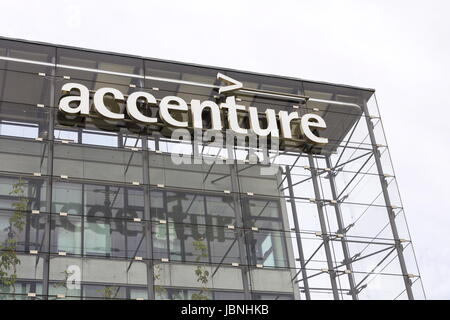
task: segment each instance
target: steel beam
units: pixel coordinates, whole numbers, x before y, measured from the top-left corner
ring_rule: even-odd
[[[148,140],[146,136],[142,137],[143,167],[143,174],[144,196],[144,218],[145,222],[144,229],[144,234],[146,241],[147,269],[147,287],[148,299],[153,300],[155,299],[154,286],[154,274],[153,251],[152,226],[151,218],[150,205],[149,175],[148,148]]]
[[[313,154],[308,154],[309,163],[315,196],[320,223],[323,243],[327,260],[327,265],[334,299],[339,301],[339,294],[336,279],[336,273],[334,269],[330,245],[330,238],[328,234],[327,226],[323,209],[323,202],[319,199],[321,199],[320,190],[318,180],[317,170],[315,166]]]
[[[47,252],[44,253],[43,262],[43,275],[42,293],[44,301],[49,299],[49,294],[50,250],[51,242],[50,244],[51,221],[52,196],[53,184],[53,167],[54,141],[54,129],[55,113],[54,108],[56,99],[55,98],[55,70],[54,67],[51,71],[52,79],[50,86],[50,104],[49,121],[47,139],[48,150],[47,163],[47,188],[46,197],[47,213],[45,217],[45,229],[43,242]],[[52,57],[52,66],[55,67],[56,63],[56,57]]]
[[[49,123],[48,142],[47,140],[48,148],[47,173],[48,177],[47,184],[46,200],[47,208],[47,213],[45,216],[45,226],[44,237],[43,241],[46,252],[43,258],[43,275],[42,294],[44,300],[48,300],[49,288],[49,277],[50,249],[50,243],[51,221],[52,194],[53,182],[52,184],[53,164],[53,152],[54,148],[53,143],[53,128],[54,114],[52,109],[49,118],[50,118]]]
[[[244,300],[251,300],[252,298],[250,290],[250,284],[248,256],[247,247],[246,249],[245,233],[242,210],[241,203],[240,205],[241,200],[239,196],[239,182],[237,174],[237,167],[236,160],[234,160],[234,164],[230,165],[229,166],[231,181],[231,185],[233,193],[232,195],[235,209],[236,220],[236,224],[238,235],[237,235],[240,260],[243,285],[244,293]],[[227,152],[231,153],[232,149]]]
[[[352,272],[348,274],[349,286],[350,284],[351,295],[353,300],[358,300],[358,296],[355,289],[356,289],[354,277],[353,272],[348,245],[347,246],[346,237],[344,233],[344,237],[341,240],[342,247],[344,258],[346,268]],[[334,207],[336,215],[336,218],[339,230],[339,233],[343,233],[344,225],[340,204],[338,201],[337,191],[334,173],[330,171],[329,176],[329,180],[332,196],[336,203],[334,203]],[[333,168],[330,156],[326,156],[326,164],[328,168]]]
[[[372,146],[375,161],[377,168],[381,186],[385,202],[390,225],[393,236],[400,265],[408,298],[413,301],[414,297],[411,286],[411,282],[408,277],[408,273],[403,253],[403,247],[400,241],[398,230],[396,224],[395,217],[395,213],[392,206],[388,190],[387,188],[388,184],[386,178],[385,178],[381,161],[381,156],[378,149],[375,135],[374,131],[374,127],[368,109],[366,102],[364,101],[362,105],[368,129],[370,139]]]
[[[142,152],[143,178],[144,200],[144,234],[146,246],[147,264],[146,262],[147,280],[147,295],[149,300],[155,300],[154,280],[155,282],[154,273],[153,247],[151,210],[150,189],[149,157],[148,137],[145,133],[141,138]],[[159,150],[159,137],[155,139],[155,150]],[[143,79],[139,79],[139,83],[142,88],[145,84]],[[139,136],[136,139],[135,148],[138,144]],[[144,63],[142,67],[144,71],[145,69]]]

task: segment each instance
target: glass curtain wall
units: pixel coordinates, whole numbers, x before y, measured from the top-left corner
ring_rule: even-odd
[[[374,93],[370,90],[250,73],[10,40],[0,38],[0,253],[8,262],[0,265],[0,298],[7,299],[422,299],[424,293]],[[326,120],[327,128],[323,133],[330,141],[324,148],[310,146],[300,139],[280,140],[280,152],[255,152],[259,159],[269,156],[276,169],[271,175],[264,174],[264,164],[249,164],[252,151],[238,146],[232,150],[171,139],[172,129],[159,124],[144,126],[128,119],[116,121],[103,119],[92,111],[89,117],[69,116],[57,111],[62,86],[69,81],[83,84],[93,93],[101,87],[116,88],[126,95],[138,90],[151,93],[158,99],[171,94],[185,99],[211,100],[219,103],[217,71],[243,82],[246,88],[310,97],[305,103],[277,98],[235,94],[239,104],[256,107],[262,115],[267,108],[318,114]],[[211,159],[234,157],[233,164],[176,164],[170,159],[175,152],[193,160],[201,157]],[[125,104],[105,98],[113,112],[124,112]],[[157,107],[140,107],[143,114],[158,116]],[[248,123],[247,114],[239,114],[242,126]],[[293,135],[298,137],[299,127],[292,124]],[[267,123],[261,115],[262,128]],[[205,116],[204,125],[211,125]]]

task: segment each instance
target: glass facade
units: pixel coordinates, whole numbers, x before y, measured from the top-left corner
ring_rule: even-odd
[[[0,39],[0,299],[412,299],[425,297],[375,97],[373,90],[201,66],[6,39]],[[276,173],[263,174],[264,163],[251,164],[248,160],[252,151],[238,145],[231,150],[171,139],[172,128],[157,123],[150,125],[139,124],[126,116],[123,120],[106,120],[93,113],[90,117],[63,114],[58,109],[62,85],[71,82],[83,84],[93,93],[101,87],[116,88],[126,95],[138,90],[150,93],[158,99],[171,95],[187,99],[220,101],[218,71],[242,82],[246,88],[308,98],[303,104],[293,99],[235,93],[240,104],[255,107],[262,113],[267,109],[316,113],[325,119],[327,126],[323,133],[330,141],[325,147],[310,146],[300,139],[281,139],[279,153],[268,152]],[[194,161],[199,158],[234,158],[231,163],[174,164],[170,156],[177,152]],[[110,110],[123,112],[125,104],[109,101]],[[158,107],[152,106],[144,111],[158,117]],[[298,136],[300,125],[292,123],[293,136]],[[248,123],[247,115],[240,114],[241,124]],[[206,116],[203,125],[211,125]]]

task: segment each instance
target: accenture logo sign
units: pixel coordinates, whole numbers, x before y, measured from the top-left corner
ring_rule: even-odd
[[[219,94],[227,95],[225,102],[218,104],[210,100],[201,101],[197,99],[193,99],[188,103],[182,98],[175,96],[167,96],[158,101],[152,94],[142,91],[132,92],[126,99],[124,94],[115,88],[106,87],[98,89],[93,95],[93,107],[98,114],[107,119],[116,120],[125,119],[125,114],[113,112],[105,103],[105,97],[127,104],[125,111],[129,118],[137,122],[150,125],[161,122],[168,126],[178,128],[186,128],[203,129],[203,111],[210,110],[211,127],[207,129],[219,132],[223,130],[223,124],[227,121],[227,129],[242,135],[254,134],[260,137],[267,137],[293,139],[291,127],[292,122],[298,122],[302,138],[313,144],[323,145],[328,143],[328,139],[318,135],[318,131],[326,128],[326,124],[323,118],[316,114],[307,113],[301,116],[297,111],[291,112],[282,110],[277,113],[271,108],[266,109],[265,114],[267,125],[262,129],[257,108],[237,104],[233,92],[244,89],[242,83],[218,72],[217,78],[229,84],[219,88]],[[91,111],[91,101],[89,89],[84,85],[77,83],[65,83],[62,88],[63,95],[59,102],[59,110],[65,114],[89,116]],[[158,110],[158,117],[148,116],[141,111],[143,107],[156,106]],[[248,113],[249,127],[241,127],[238,116],[243,113]],[[187,120],[182,120],[174,115],[180,113],[189,113],[188,117],[180,117]]]

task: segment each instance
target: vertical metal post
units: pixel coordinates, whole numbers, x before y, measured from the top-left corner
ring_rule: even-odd
[[[43,243],[46,251],[43,256],[43,277],[42,292],[44,301],[49,299],[49,293],[50,253],[51,241],[50,237],[51,229],[52,194],[53,180],[53,165],[54,143],[54,123],[55,119],[54,115],[55,105],[55,90],[56,56],[54,56],[52,61],[55,65],[55,68],[51,72],[52,81],[50,81],[50,107],[47,140],[48,149],[47,164],[47,174],[48,178],[47,182],[46,203],[47,213],[45,216],[45,227]]]
[[[237,175],[235,171],[236,165],[234,164],[230,166],[233,195],[233,199],[236,213],[236,223],[238,235],[238,243],[242,276],[244,293],[244,300],[250,300],[252,299],[249,286],[249,270],[247,253],[245,241],[245,233],[243,221],[243,216],[241,210],[241,202],[239,194],[239,190],[237,180]]]
[[[330,246],[330,238],[328,234],[326,223],[323,210],[323,203],[321,200],[320,191],[318,183],[317,169],[315,167],[313,155],[308,154],[309,163],[311,172],[311,177],[312,179],[315,196],[320,223],[323,242],[327,260],[328,272],[330,276],[330,280],[334,299],[339,301],[338,287],[337,289],[336,274],[333,264],[331,251]]]
[[[144,201],[144,234],[146,246],[146,253],[147,285],[147,294],[149,300],[155,300],[154,281],[153,243],[152,233],[153,231],[151,217],[150,183],[149,164],[149,154],[147,128],[146,126],[144,132],[141,136],[142,152],[143,181]],[[141,79],[137,82],[142,89],[145,85],[145,80]],[[155,150],[159,150],[159,137],[155,139]],[[145,63],[143,60],[142,65],[142,69],[145,76]]]
[[[52,197],[52,183],[53,161],[53,139],[50,135],[50,132],[53,132],[53,125],[49,125],[48,150],[47,170],[48,178],[47,183],[46,202],[47,212],[45,216],[45,221],[44,242],[44,248],[46,251],[43,255],[43,299],[47,300],[49,292],[49,279],[50,247],[51,219]],[[50,122],[53,122],[53,110],[51,110],[50,118]]]
[[[249,284],[249,270],[245,240],[246,239],[245,234],[242,211],[241,206],[241,201],[239,195],[239,181],[237,175],[237,168],[236,159],[234,159],[234,152],[230,149],[230,145],[228,145],[227,148],[229,158],[233,160],[234,164],[230,165],[229,164],[231,185],[236,217],[236,224],[238,235],[238,246],[239,250],[242,279],[243,283],[244,295],[244,300],[252,300]]]
[[[309,285],[307,277],[307,274],[303,249],[301,238],[299,223],[298,219],[298,215],[295,203],[295,196],[292,185],[292,180],[290,170],[287,166],[286,168],[286,179],[288,183],[289,194],[290,198],[291,208],[293,217],[297,247],[299,253],[299,257],[302,275],[303,279],[303,283],[305,294],[307,300],[311,300]]]
[[[408,277],[408,273],[403,253],[403,247],[400,241],[395,219],[395,213],[392,207],[388,190],[388,184],[384,175],[381,160],[381,155],[378,149],[373,125],[365,100],[362,105],[367,125],[375,161],[385,202],[390,224],[391,229],[395,243],[396,250],[404,280],[406,292],[409,300],[414,300],[414,297],[411,286],[411,282]]]
[[[144,229],[144,233],[146,244],[147,268],[147,285],[148,299],[153,300],[155,299],[154,288],[154,274],[153,251],[152,226],[151,218],[150,205],[149,168],[149,163],[148,159],[149,155],[148,150],[148,139],[145,134],[142,138],[142,152],[143,177],[144,199],[144,218],[145,222]]]
[[[344,262],[347,269],[351,271],[348,275],[349,282],[351,295],[353,300],[358,300],[358,296],[356,290],[355,282],[350,257],[349,249],[346,240],[345,233],[344,236],[341,240],[342,247],[344,258]],[[332,171],[329,174],[329,179],[332,196],[336,203],[334,203],[334,207],[336,215],[336,218],[339,230],[338,233],[343,233],[344,228],[344,224],[342,216],[341,208],[337,198],[338,195],[336,187],[335,177]],[[331,161],[330,157],[328,154],[326,157],[326,163],[327,167],[331,169],[333,167]]]
[[[49,278],[50,248],[51,242],[50,238],[51,228],[51,219],[52,197],[52,192],[53,156],[53,124],[49,125],[48,144],[48,150],[47,171],[48,177],[47,184],[46,201],[47,213],[45,216],[45,224],[44,241],[43,241],[46,252],[43,257],[43,297],[46,301],[48,299],[49,289]],[[50,117],[50,121],[52,124],[54,119],[53,114],[53,110],[51,110]]]

